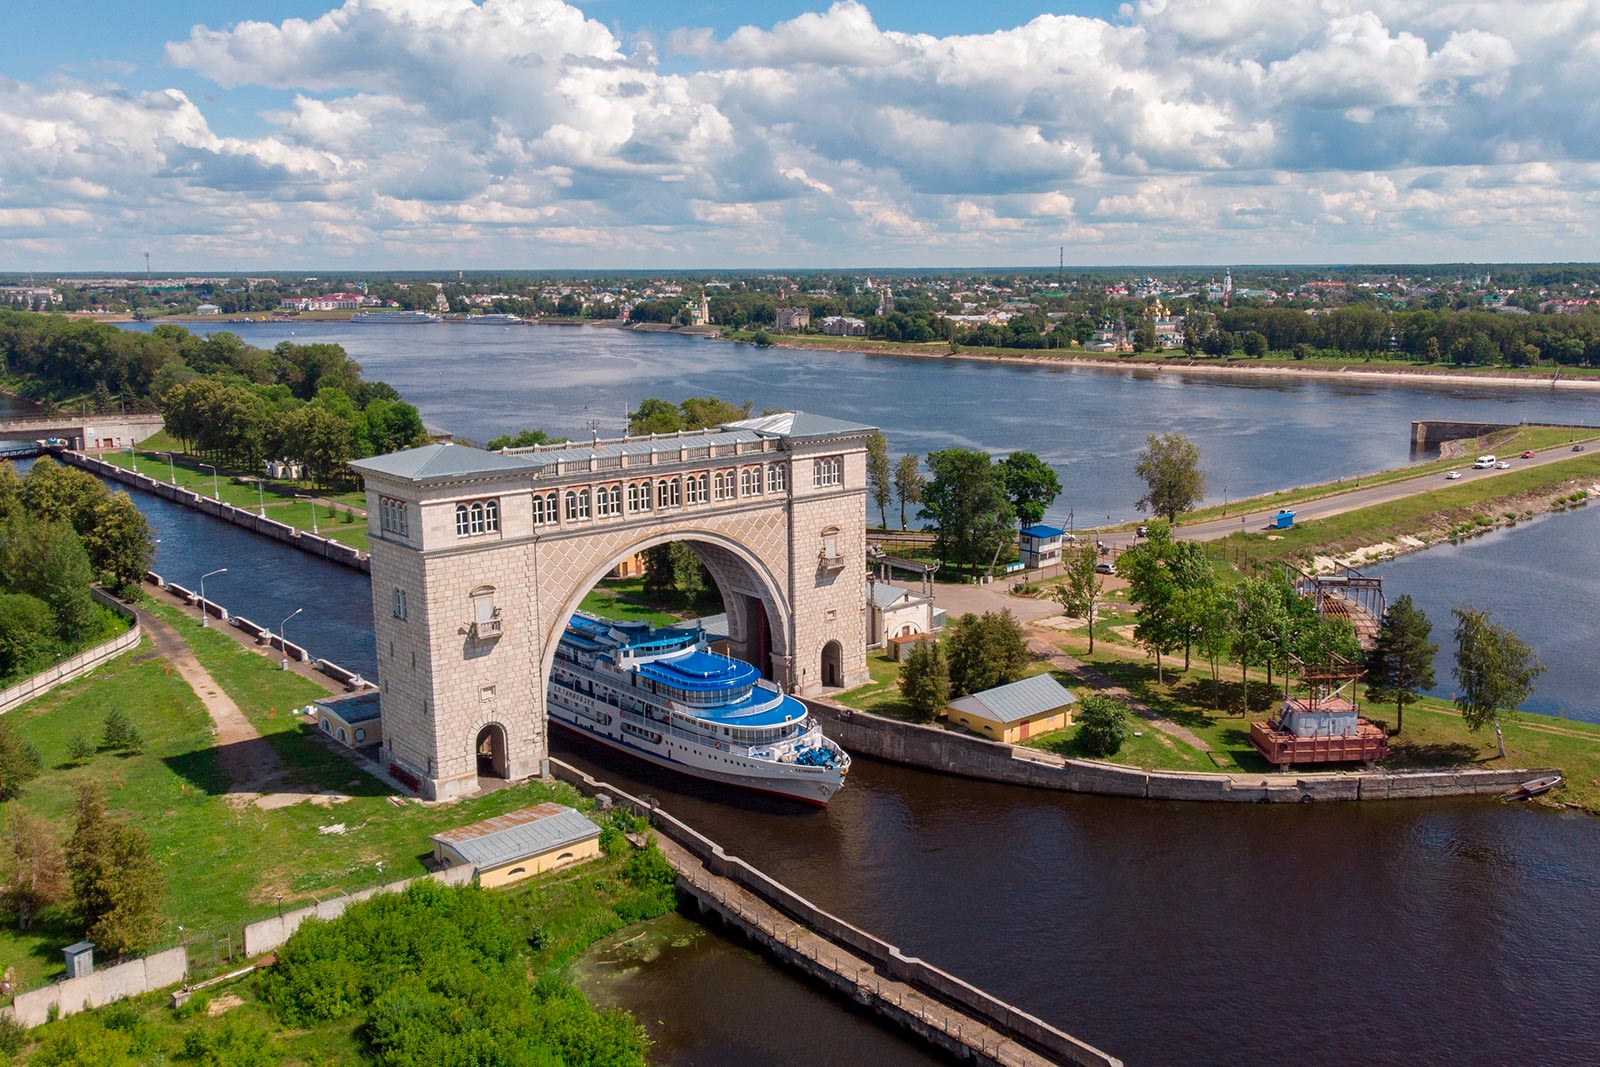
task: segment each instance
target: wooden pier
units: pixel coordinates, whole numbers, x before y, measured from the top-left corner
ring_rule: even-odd
[[[903,955],[897,948],[817,907],[652,804],[593,779],[572,767],[552,758],[552,774],[591,795],[602,795],[649,818],[662,852],[677,873],[679,892],[705,915],[714,914],[776,958],[961,1059],[998,1067],[1120,1067],[1121,1061],[923,961]]]

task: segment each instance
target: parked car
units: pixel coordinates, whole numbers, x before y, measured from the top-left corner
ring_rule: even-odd
[[[1114,563],[1107,561],[1102,561],[1097,563],[1095,569],[1097,573],[1108,575],[1116,575]]]
[[[1446,480],[1457,480],[1462,477],[1462,473],[1458,470],[1453,470],[1445,474]]]
[[[1069,532],[1062,534],[1063,543],[1076,544],[1079,539],[1074,533]]]
[[[1573,445],[1572,450],[1574,452],[1581,452],[1585,451],[1585,445],[1580,443]]]
[[[1143,538],[1148,537],[1148,526],[1142,524],[1136,527],[1136,537]]]
[[[1511,465],[1508,461],[1503,460],[1496,463],[1495,469],[1503,470],[1510,469]]]
[[[1527,459],[1531,458],[1535,458],[1536,453],[1532,450],[1526,450],[1522,453],[1521,458]]]

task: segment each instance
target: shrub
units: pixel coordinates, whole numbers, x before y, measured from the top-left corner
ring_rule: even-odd
[[[43,765],[42,756],[37,747],[17,734],[7,719],[0,718],[0,801],[13,799],[20,794],[23,786],[39,774]]]
[[[138,752],[142,746],[142,738],[127,712],[118,706],[113,706],[107,714],[104,724],[103,745],[108,750]]]
[[[196,1061],[203,1067],[270,1067],[279,1060],[270,1035],[261,1025],[237,1015],[225,1015],[218,1025],[193,1029],[186,1034],[179,1052],[179,1058]]]
[[[1128,714],[1126,706],[1118,700],[1099,694],[1089,694],[1080,699],[1078,711],[1079,730],[1077,736],[1078,745],[1085,754],[1095,758],[1106,758],[1116,754],[1128,737]]]

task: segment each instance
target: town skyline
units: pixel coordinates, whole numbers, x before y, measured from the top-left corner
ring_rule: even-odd
[[[370,270],[665,270],[1050,268],[1061,252],[1070,267],[1546,262],[1592,259],[1600,139],[1583,107],[1587,26],[1600,0],[1521,7],[1485,2],[1427,11],[1400,0],[1264,6],[1256,0],[992,5],[977,13],[954,5],[779,3],[755,21],[726,9],[562,0],[262,2],[159,15],[140,27],[108,4],[69,3],[49,18],[31,11],[0,56],[0,272],[139,271],[149,251],[159,271]]]

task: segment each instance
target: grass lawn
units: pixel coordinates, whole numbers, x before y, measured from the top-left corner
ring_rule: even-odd
[[[1256,532],[1236,533],[1216,542],[1216,551],[1247,569],[1287,559],[1307,560],[1314,554],[1335,554],[1426,530],[1437,523],[1436,516],[1448,512],[1463,532],[1485,525],[1505,510],[1495,502],[1520,493],[1555,487],[1568,480],[1591,481],[1600,477],[1600,451],[1539,467],[1509,471],[1496,478],[1477,481],[1443,482],[1431,492],[1309,521],[1270,535]]]
[[[364,494],[352,491],[331,493],[314,490],[302,484],[284,481],[263,480],[259,492],[254,475],[239,475],[220,467],[215,478],[209,468],[199,466],[200,461],[180,453],[174,453],[175,463],[168,460],[169,450],[142,447],[132,454],[127,450],[99,454],[102,460],[125,469],[137,469],[138,473],[188,489],[204,497],[215,498],[253,513],[264,507],[267,517],[309,532],[312,528],[310,501],[295,499],[315,494],[340,505],[337,509],[324,505],[317,505],[317,524],[321,535],[365,550],[367,546]],[[353,509],[355,521],[347,524],[341,521],[345,509]]]
[[[1216,767],[1206,754],[1182,741],[1167,736],[1145,721],[1132,716],[1128,737],[1119,751],[1105,761],[1154,770],[1214,771]],[[1100,758],[1085,753],[1077,743],[1078,726],[1028,739],[1024,745],[1073,759],[1090,760]]]
[[[1516,463],[1524,450],[1539,450],[1600,438],[1600,432],[1549,427],[1523,426],[1510,431],[1497,432],[1480,439],[1463,442],[1466,458],[1440,459],[1420,464],[1359,475],[1334,482],[1286,489],[1196,510],[1182,515],[1179,522],[1190,523],[1217,518],[1227,514],[1281,508],[1346,492],[1354,488],[1376,486],[1432,473],[1442,474],[1447,471],[1469,465],[1477,454],[1492,453]]]
[[[74,781],[91,776],[106,783],[113,808],[126,813],[147,830],[168,875],[166,943],[177,943],[182,922],[199,964],[206,963],[212,934],[220,941],[231,932],[237,947],[240,925],[271,913],[278,905],[297,906],[375,884],[421,874],[430,834],[550,798],[575,803],[575,791],[561,785],[525,784],[445,805],[388,804],[389,789],[305,734],[292,710],[325,691],[164,605],[151,605],[189,640],[201,662],[253,722],[300,781],[352,798],[328,807],[304,803],[269,811],[250,805],[236,809],[221,797],[226,787],[216,760],[211,722],[187,686],[160,660],[141,661],[149,645],[9,714],[11,724],[42,751],[47,769],[16,802],[50,818],[63,841],[70,833],[69,805]],[[50,911],[28,933],[0,933],[0,959],[16,969],[20,989],[61,971],[60,947],[80,936]],[[107,709],[116,704],[128,712],[147,742],[139,755],[98,754],[81,767],[68,766],[67,743],[79,732],[98,740]],[[318,832],[339,823],[344,833]]]

